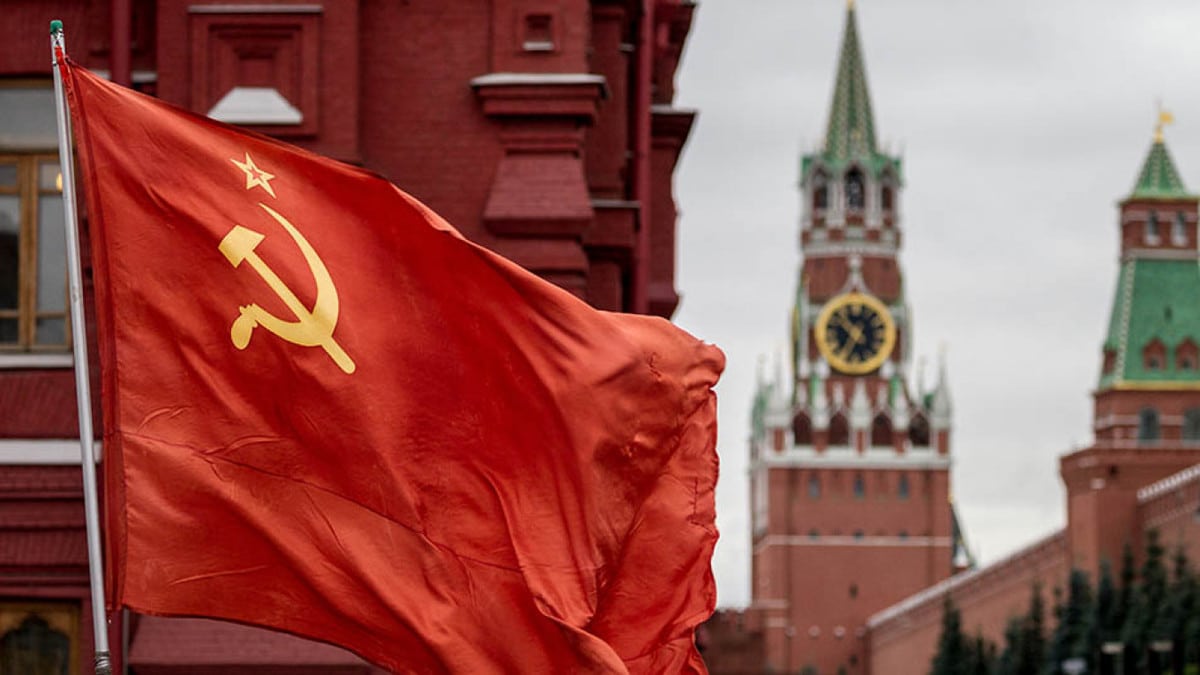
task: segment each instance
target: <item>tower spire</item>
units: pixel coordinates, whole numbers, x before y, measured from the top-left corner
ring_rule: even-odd
[[[847,162],[854,159],[871,160],[877,155],[876,137],[864,63],[858,35],[854,0],[847,0],[847,15],[833,99],[826,136],[825,151],[826,158],[835,162]]]
[[[1185,198],[1189,196],[1164,141],[1163,126],[1174,123],[1174,116],[1160,105],[1151,148],[1143,164],[1130,199],[1151,198]]]

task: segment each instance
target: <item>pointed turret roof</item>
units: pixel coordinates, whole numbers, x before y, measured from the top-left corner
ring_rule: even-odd
[[[856,13],[853,3],[849,3],[832,105],[826,135],[825,153],[827,158],[840,162],[846,162],[852,159],[872,159],[876,153],[876,138],[870,98],[867,83],[863,58],[858,36]]]
[[[1183,183],[1160,133],[1158,132],[1140,171],[1135,187],[1129,199],[1163,199],[1186,198],[1190,197]]]
[[[823,148],[816,153],[803,157],[802,172],[806,177],[815,162],[839,171],[852,163],[857,163],[872,174],[879,174],[887,165],[891,167],[898,181],[900,177],[900,160],[879,152],[863,54],[858,34],[855,5],[851,0],[848,7],[833,96]]]

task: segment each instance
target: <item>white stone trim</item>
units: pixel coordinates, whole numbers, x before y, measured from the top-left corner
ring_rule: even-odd
[[[1137,497],[1139,504],[1143,504],[1163,494],[1200,479],[1200,463],[1183,470],[1149,485],[1138,490]]]
[[[650,106],[652,114],[659,115],[677,115],[684,116],[697,114],[697,109],[693,108],[687,108],[679,107],[669,104],[654,104]]]
[[[1200,253],[1194,248],[1129,248],[1122,254],[1122,260],[1139,259],[1166,260],[1177,260],[1192,261],[1200,259]],[[1155,237],[1154,241],[1148,241],[1147,243],[1158,243],[1159,239]]]
[[[893,243],[867,241],[863,239],[832,241],[825,238],[818,238],[813,236],[807,245],[802,247],[805,258],[833,257],[841,257],[849,255],[855,255],[877,257],[896,257],[899,248]],[[814,229],[814,234],[820,231]]]
[[[207,116],[213,119],[231,124],[254,125],[300,125],[303,121],[303,114],[276,89],[271,87],[234,86],[208,111]]]
[[[49,369],[72,368],[74,363],[72,352],[50,353],[6,353],[0,352],[0,370],[15,369]]]
[[[851,469],[949,469],[953,463],[950,455],[939,455],[933,448],[920,450],[910,449],[899,456],[892,447],[871,447],[861,454],[847,446],[831,446],[821,453],[816,452],[811,446],[792,447],[779,454],[773,451],[765,453],[762,459],[763,464],[772,467]]]
[[[511,85],[567,85],[590,84],[606,86],[606,78],[601,75],[589,73],[537,73],[495,72],[473,78],[469,83],[474,87],[500,86]]]
[[[0,439],[0,465],[81,465],[81,447],[78,439]],[[95,445],[97,463],[102,457],[101,444],[98,440]]]
[[[851,535],[821,535],[814,537],[807,535],[768,535],[754,545],[754,553],[758,554],[764,549],[774,546],[825,547],[852,547],[919,548],[950,548],[953,544],[951,537],[908,536],[903,538],[898,536],[871,536],[855,537]]]

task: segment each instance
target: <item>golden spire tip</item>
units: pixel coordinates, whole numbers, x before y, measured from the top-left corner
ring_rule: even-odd
[[[1157,121],[1155,128],[1154,139],[1157,144],[1163,142],[1163,132],[1165,125],[1174,123],[1174,118],[1173,114],[1165,109],[1160,102],[1158,105],[1158,112]]]

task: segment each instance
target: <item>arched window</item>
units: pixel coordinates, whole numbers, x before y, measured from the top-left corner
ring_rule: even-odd
[[[793,419],[793,426],[794,444],[797,446],[807,446],[812,444],[812,433],[811,422],[806,412],[798,412]]]
[[[828,433],[828,444],[831,446],[840,446],[849,445],[849,427],[848,422],[844,414],[840,412],[832,416],[829,424]]]
[[[930,430],[928,422],[922,414],[916,414],[912,419],[909,426],[909,435],[912,445],[919,447],[928,447],[930,444]]]
[[[1115,369],[1117,353],[1115,349],[1109,348],[1105,348],[1103,352],[1102,369],[1102,374],[1107,375],[1112,374]]]
[[[1146,222],[1144,234],[1144,240],[1146,244],[1155,244],[1159,243],[1159,225],[1157,213],[1154,211],[1150,211]]]
[[[1138,441],[1150,442],[1151,441],[1157,441],[1160,437],[1159,415],[1157,410],[1153,408],[1143,408],[1139,413]]]
[[[812,206],[814,211],[820,211],[825,210],[828,206],[828,187],[823,178],[819,182],[814,184],[813,191],[813,199]]]
[[[893,209],[894,199],[894,189],[889,185],[884,185],[881,190],[881,206],[884,211],[890,211]]]
[[[855,475],[853,483],[853,495],[855,499],[865,499],[865,482],[862,474],[860,473]]]
[[[907,500],[910,496],[910,483],[907,474],[901,474],[898,483],[898,498],[902,500]]]
[[[860,210],[864,208],[865,204],[865,182],[863,174],[858,168],[853,168],[846,174],[845,183],[847,208],[850,210]]]
[[[1166,365],[1166,346],[1157,338],[1153,338],[1144,346],[1142,354],[1144,367],[1148,370],[1155,371],[1164,369]]]
[[[1182,438],[1186,441],[1200,441],[1200,408],[1192,408],[1185,411],[1182,432]]]
[[[808,494],[810,498],[815,499],[819,498],[821,495],[821,482],[818,476],[814,474],[810,474],[808,481]]]
[[[53,674],[70,672],[71,650],[70,637],[54,628],[45,620],[36,614],[32,614],[0,637],[0,668],[5,672],[38,674],[42,673]]]
[[[1176,212],[1172,227],[1171,236],[1172,244],[1176,246],[1182,246],[1187,243],[1186,222],[1186,215],[1182,212]]]
[[[1200,350],[1190,338],[1186,338],[1175,347],[1175,364],[1177,369],[1184,371],[1196,370],[1198,362],[1200,362]]]
[[[888,446],[892,445],[892,428],[889,417],[881,412],[875,416],[872,425],[871,440],[872,446]]]

